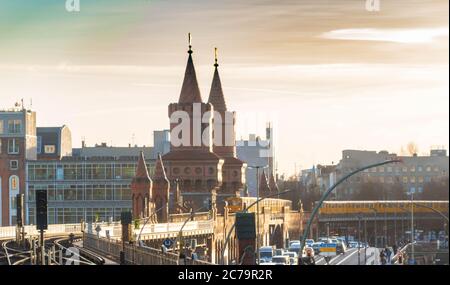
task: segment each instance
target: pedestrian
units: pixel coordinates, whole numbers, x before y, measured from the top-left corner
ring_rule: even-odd
[[[385,251],[386,256],[388,264],[390,261],[392,252],[389,247],[386,246]]]
[[[393,248],[393,252],[395,256],[396,255],[398,250],[397,246],[395,243],[392,248]]]
[[[380,261],[382,265],[385,265],[386,263],[386,258],[385,251],[383,248],[380,253]]]

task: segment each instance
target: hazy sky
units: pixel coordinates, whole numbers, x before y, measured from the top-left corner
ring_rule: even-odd
[[[152,130],[168,128],[167,105],[178,100],[187,57],[187,33],[192,32],[195,63],[203,99],[207,100],[213,73],[213,48],[218,46],[221,78],[228,108],[237,112],[239,137],[254,133],[264,134],[265,120],[269,118],[275,121],[277,159],[280,172],[293,173],[295,163],[298,168],[309,168],[312,164],[338,162],[343,149],[357,149],[399,151],[401,146],[413,141],[417,143],[421,152],[427,152],[432,145],[448,145],[449,138],[448,37],[448,0],[381,0],[380,12],[366,11],[365,0],[81,0],[81,12],[70,13],[65,10],[65,0],[0,0],[0,108],[10,107],[22,97],[28,105],[31,99],[40,126],[68,125],[72,131],[74,145],[79,146],[83,136],[89,145],[102,142],[115,145],[126,145],[132,141],[140,145],[152,145]]]

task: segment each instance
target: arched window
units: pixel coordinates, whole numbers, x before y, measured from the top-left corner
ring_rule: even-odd
[[[10,175],[9,182],[9,187],[10,191],[19,191],[19,177],[16,175],[12,175],[11,177]]]

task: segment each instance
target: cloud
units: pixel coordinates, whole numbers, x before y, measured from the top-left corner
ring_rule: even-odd
[[[345,29],[335,30],[324,33],[320,36],[321,38],[341,40],[377,41],[400,43],[430,43],[438,37],[448,37],[449,32],[448,27],[440,27],[438,28],[430,28],[408,29],[376,29],[372,28],[356,29]]]

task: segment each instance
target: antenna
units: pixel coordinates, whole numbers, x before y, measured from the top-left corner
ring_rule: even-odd
[[[191,54],[192,52],[192,42],[191,33],[188,33],[188,38],[189,48],[188,53]]]
[[[218,67],[218,50],[216,46],[214,49],[214,52],[215,62],[214,66],[217,67]]]

